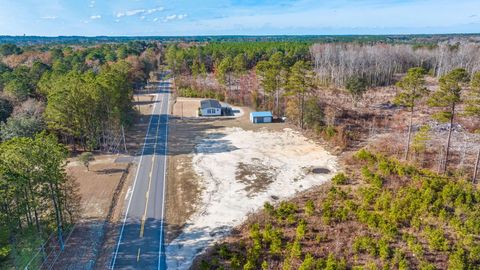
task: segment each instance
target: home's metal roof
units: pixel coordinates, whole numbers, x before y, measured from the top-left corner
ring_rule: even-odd
[[[202,100],[201,103],[201,107],[202,109],[209,108],[220,108],[222,107],[219,101],[212,99],[208,99],[206,100]]]
[[[269,111],[262,111],[258,112],[251,112],[251,117],[272,117],[272,113]]]

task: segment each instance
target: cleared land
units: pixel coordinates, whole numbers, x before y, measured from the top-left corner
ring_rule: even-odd
[[[245,220],[248,214],[262,207],[265,201],[274,201],[292,196],[296,193],[322,183],[329,179],[336,170],[336,159],[321,147],[280,123],[257,125],[248,122],[248,108],[241,108],[245,112],[243,116],[235,119],[199,119],[188,113],[194,112],[198,106],[198,100],[181,99],[174,106],[174,118],[170,126],[170,152],[167,200],[167,221],[169,225],[169,237],[170,243],[166,250],[168,267],[174,269],[187,269],[196,255]]]

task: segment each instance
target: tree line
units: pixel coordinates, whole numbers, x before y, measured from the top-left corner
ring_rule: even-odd
[[[178,94],[186,96],[216,98],[232,103],[252,106],[257,109],[270,110],[278,117],[286,115],[292,122],[303,128],[318,130],[327,138],[336,137],[342,141],[348,140],[348,130],[339,130],[327,119],[328,109],[322,101],[322,89],[339,88],[350,94],[352,102],[351,110],[355,111],[357,104],[368,89],[378,86],[392,85],[396,83],[397,89],[402,89],[395,100],[396,104],[408,108],[410,115],[409,122],[413,119],[416,103],[423,98],[428,99],[428,105],[441,111],[433,118],[441,122],[450,122],[446,141],[442,170],[446,171],[448,165],[452,127],[460,104],[467,104],[467,110],[460,115],[478,117],[478,86],[477,77],[480,70],[480,45],[466,42],[458,43],[441,43],[432,45],[382,44],[335,43],[321,44],[295,43],[261,43],[255,44],[238,42],[234,43],[191,44],[183,46],[172,45],[167,48],[165,59],[171,69],[175,71]],[[439,77],[439,91],[427,91],[425,76]],[[409,123],[408,140],[405,147],[404,159],[408,158],[411,146],[413,123]],[[398,75],[407,73],[405,77],[399,80]],[[471,85],[467,84],[471,76]]]
[[[394,74],[403,73],[413,67],[422,67],[433,76],[439,77],[456,68],[465,68],[470,74],[480,70],[480,63],[479,44],[467,42],[455,43],[445,42],[429,46],[398,44],[380,44],[368,45],[351,43],[339,44],[315,44],[309,49],[312,57],[317,75],[323,84],[331,84],[338,87],[344,87],[350,79],[363,79],[369,87],[389,85],[395,81]]]

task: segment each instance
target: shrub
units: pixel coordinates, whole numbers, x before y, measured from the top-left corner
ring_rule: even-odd
[[[235,254],[232,258],[230,262],[230,265],[232,269],[240,269],[241,263],[239,258],[238,255]]]
[[[385,239],[381,239],[378,243],[378,253],[380,257],[384,262],[388,260],[391,256],[392,251],[388,243]]]
[[[329,140],[330,139],[334,137],[336,135],[337,131],[335,128],[335,127],[328,125],[330,126],[325,127],[324,131],[325,137],[325,138]]]
[[[317,243],[326,242],[328,240],[328,236],[324,234],[318,233],[315,238],[315,240]]]
[[[378,169],[384,176],[388,176],[392,174],[395,170],[395,168],[394,164],[385,159],[383,159],[378,162]]]
[[[307,253],[302,263],[298,269],[301,270],[313,270],[315,265],[315,261],[313,257],[310,253]]]
[[[454,252],[450,254],[448,264],[448,269],[455,270],[459,270],[468,269],[468,263],[466,257],[466,253],[464,249],[460,247],[457,247],[457,248]]]
[[[291,224],[293,222],[294,224],[295,220],[295,214],[297,210],[297,206],[293,203],[292,202],[288,202],[282,201],[279,206],[275,212],[278,219],[281,220],[287,220],[287,222]]]
[[[448,249],[448,242],[446,238],[445,237],[444,233],[441,229],[437,229],[429,227],[425,228],[425,232],[429,246],[432,250],[443,251],[447,251]]]
[[[272,236],[271,240],[270,249],[269,250],[272,255],[277,255],[281,254],[282,250],[282,235],[281,231],[277,230],[274,230]]]
[[[367,161],[372,164],[376,162],[376,156],[371,153],[368,151],[364,149],[360,149],[354,156],[355,158],[362,161]]]
[[[210,263],[204,260],[202,260],[200,264],[200,269],[202,270],[206,270],[211,269],[211,267]]]
[[[254,262],[250,260],[248,260],[246,264],[243,267],[244,270],[255,270],[256,268],[256,266]]]
[[[436,269],[435,265],[432,264],[424,261],[420,263],[419,269],[422,270],[434,270]]]
[[[345,175],[344,173],[340,173],[336,174],[332,179],[332,182],[337,185],[344,185],[348,183],[348,179]]]
[[[362,253],[366,252],[372,256],[376,257],[377,255],[377,249],[375,241],[371,237],[367,236],[361,236],[356,238],[354,242],[352,247],[355,253]]]
[[[262,270],[268,270],[269,269],[268,264],[266,261],[263,261],[261,266]]]
[[[264,209],[267,214],[271,216],[273,216],[275,214],[275,210],[273,205],[268,202],[265,202],[264,205]]]
[[[218,251],[221,258],[225,259],[229,259],[230,257],[230,252],[228,248],[224,243],[223,245],[221,245]]]
[[[340,260],[341,261],[336,260],[333,254],[331,252],[328,256],[326,261],[325,264],[324,270],[345,270],[346,268],[346,263],[344,259]],[[318,270],[318,267],[317,268]]]
[[[306,229],[306,222],[303,220],[301,220],[298,225],[296,229],[296,239],[299,240],[303,239],[305,235]]]
[[[81,163],[89,170],[90,161],[93,161],[94,159],[94,155],[90,152],[83,152],[78,158]]]
[[[308,200],[305,205],[305,213],[309,216],[313,215],[315,210],[314,202],[312,200]]]
[[[324,203],[322,206],[322,219],[324,223],[328,225],[332,222],[334,215],[334,211],[332,203],[329,199],[328,201],[324,202]]]
[[[299,240],[295,240],[292,245],[290,254],[291,258],[298,258],[300,257],[302,253],[302,249],[301,244]]]

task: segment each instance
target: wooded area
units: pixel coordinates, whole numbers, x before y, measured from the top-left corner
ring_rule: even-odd
[[[71,153],[76,154],[79,147],[84,151],[116,152],[120,142],[122,128],[130,128],[134,117],[133,91],[145,84],[151,72],[157,69],[161,48],[158,44],[135,41],[121,44],[113,44],[82,47],[60,45],[24,47],[8,44],[0,46],[1,61],[0,66],[0,193],[1,210],[0,221],[0,265],[7,267],[23,268],[48,237],[52,242],[59,242],[61,248],[64,237],[63,232],[73,225],[78,217],[79,198],[76,189],[75,179],[68,177],[65,170],[66,161]]]

